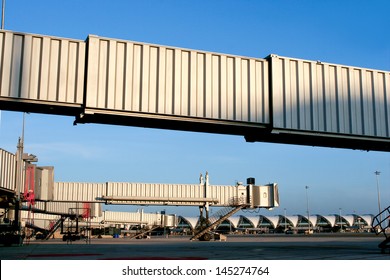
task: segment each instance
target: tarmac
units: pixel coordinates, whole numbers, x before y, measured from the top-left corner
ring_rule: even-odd
[[[228,235],[227,241],[190,241],[190,236],[153,236],[149,239],[109,238],[91,238],[88,243],[85,239],[66,243],[60,239],[51,239],[46,241],[32,240],[20,246],[0,247],[0,260],[7,260],[390,260],[390,252],[381,252],[377,245],[383,241],[384,237],[369,233],[362,234],[332,233],[334,234],[290,235],[281,234],[259,235]]]

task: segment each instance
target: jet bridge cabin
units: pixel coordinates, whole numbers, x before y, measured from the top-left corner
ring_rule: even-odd
[[[208,205],[204,208],[206,209],[200,208],[200,222],[195,230],[195,233],[190,240],[210,241],[213,237],[216,239],[215,229],[224,221],[242,209],[255,208],[271,208],[279,206],[278,188],[277,184],[270,184],[256,187],[254,178],[247,178],[247,185],[243,185],[242,183],[238,183],[235,187],[236,195],[233,200],[230,200],[230,203],[213,215],[209,217]],[[221,236],[217,237],[221,239]]]
[[[271,208],[279,206],[278,184],[272,183],[265,185],[255,185],[255,178],[247,178],[247,186],[245,186],[247,193],[247,203],[249,206],[249,208]]]

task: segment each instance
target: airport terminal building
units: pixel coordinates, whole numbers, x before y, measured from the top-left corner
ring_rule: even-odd
[[[333,214],[329,215],[311,215],[310,217],[302,215],[295,215],[287,216],[281,215],[269,216],[263,215],[251,216],[241,215],[231,217],[222,223],[216,230],[227,233],[260,234],[263,233],[280,233],[284,232],[289,233],[303,233],[309,229],[315,232],[336,232],[340,231],[359,232],[370,232],[372,229],[371,225],[373,217],[371,214],[363,215],[352,214],[350,215],[344,215]],[[199,222],[197,217],[184,217],[180,216],[177,228],[181,229],[185,232],[194,230]]]
[[[331,215],[311,215],[309,220],[307,216],[301,215],[275,215],[271,216],[261,215],[252,216],[248,215],[236,215],[227,219],[218,226],[214,231],[226,234],[249,234],[280,233],[295,234],[304,233],[311,229],[314,233],[329,232],[371,232],[373,215],[356,215],[358,214],[344,215],[333,214]],[[81,233],[84,228],[92,228],[91,237],[109,237],[113,236],[118,238],[130,236],[138,232],[148,229],[148,235],[193,235],[198,227],[201,221],[199,217],[187,217],[168,214],[164,212],[146,213],[142,210],[135,212],[126,212],[102,211],[100,215],[86,219],[80,218],[77,222]],[[49,215],[45,213],[34,213],[32,220],[27,211],[23,211],[22,218],[25,224],[33,222],[36,233],[45,229],[52,228],[54,224],[61,217],[56,215]],[[69,219],[62,223],[65,229],[58,229],[54,235],[57,238],[61,238],[61,232],[66,232],[68,228],[74,228],[76,222]]]

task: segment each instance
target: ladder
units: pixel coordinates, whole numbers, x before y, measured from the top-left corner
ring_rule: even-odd
[[[192,236],[190,240],[192,241],[200,238],[203,236],[205,237],[201,240],[208,241],[212,238],[207,234],[208,232],[213,230],[217,227],[224,221],[242,209],[247,207],[248,206],[245,202],[244,204],[240,199],[234,199],[233,201],[233,205],[227,207],[222,209],[215,214],[211,217],[209,219],[209,225],[206,227],[202,229],[193,236]]]
[[[381,252],[384,253],[386,249],[390,249],[390,235],[387,231],[390,227],[390,206],[384,210],[374,217],[372,222],[372,226],[374,230],[377,235],[383,233],[385,237],[385,240],[381,242],[377,247],[381,248]]]
[[[157,225],[155,225],[147,229],[145,229],[139,233],[136,234],[130,237],[130,239],[134,239],[142,237],[146,234],[156,229],[157,228],[161,227]]]
[[[49,240],[50,238],[60,226],[61,224],[65,219],[65,217],[61,216],[61,218],[57,220],[55,224],[51,228],[48,232],[46,238],[45,236],[45,240]]]

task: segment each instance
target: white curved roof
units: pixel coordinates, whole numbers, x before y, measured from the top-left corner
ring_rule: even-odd
[[[279,216],[268,216],[262,215],[262,217],[263,217],[270,221],[270,222],[273,226],[275,228],[278,226],[279,222]]]
[[[232,225],[236,228],[238,227],[238,224],[240,220],[240,219],[239,215],[238,217],[234,216],[235,217],[231,217],[228,219]]]
[[[310,223],[312,226],[316,226],[317,224],[318,219],[318,215],[311,215],[308,217],[307,215],[300,215],[305,222],[306,224],[309,217],[309,219]]]
[[[263,215],[257,216],[246,216],[243,215],[239,216],[235,216],[228,219],[234,227],[238,227],[242,217],[246,219],[252,223],[253,227],[257,227],[259,222],[260,218],[267,219],[274,228],[279,227],[280,223],[284,223],[285,218],[295,227],[299,226],[300,216],[303,219],[304,223],[307,223],[307,216],[303,215],[299,215],[283,216],[285,215],[267,216]],[[340,216],[337,214],[333,214],[331,215],[310,215],[310,221],[312,226],[317,226],[318,218],[324,218],[332,228],[339,222]],[[359,217],[370,226],[372,222],[373,216],[368,214],[366,215],[342,215],[343,221],[347,223],[348,226],[353,226],[355,221],[355,217]],[[193,228],[195,227],[198,221],[199,217],[181,217],[186,220],[189,225]]]
[[[190,225],[191,229],[194,229],[196,226],[198,222],[199,218],[200,217],[185,217],[181,216],[181,218],[185,220]]]
[[[254,225],[252,226],[256,228],[258,226],[260,217],[258,216],[245,216],[245,218],[246,218]]]
[[[342,217],[348,224],[348,226],[353,226],[354,222],[354,218],[356,218],[352,215],[342,215]]]
[[[293,226],[293,227],[297,227],[298,221],[299,216],[286,216],[287,220],[290,221]]]
[[[357,215],[355,216],[359,217],[363,220],[369,225],[373,224],[372,223],[373,217],[372,215]]]
[[[334,215],[328,215],[324,216],[320,216],[322,217],[328,221],[332,228],[333,226],[334,228],[336,221],[336,216]]]
[[[309,218],[311,225],[316,226],[317,224],[318,216],[316,215],[310,215]]]

